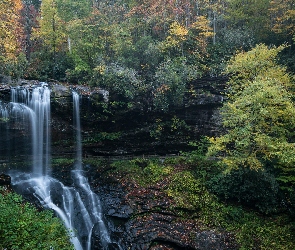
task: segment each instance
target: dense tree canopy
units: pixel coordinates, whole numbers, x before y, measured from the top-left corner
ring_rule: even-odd
[[[295,109],[291,93],[289,90],[291,79],[287,73],[285,68],[276,63],[277,54],[284,48],[282,47],[269,49],[264,45],[258,45],[249,52],[237,54],[230,62],[227,68],[227,73],[232,75],[228,85],[228,97],[229,101],[224,105],[221,112],[223,121],[223,125],[227,130],[225,134],[216,138],[211,138],[212,145],[209,149],[209,154],[214,155],[219,157],[228,170],[241,168],[260,169],[266,169],[272,171],[275,167],[279,179],[290,185],[294,185],[294,166],[295,160],[294,155],[295,151],[294,144],[295,114]]]
[[[1,1],[1,38],[1,54],[7,65],[15,65],[17,56],[22,52],[26,55],[29,65],[21,58],[18,68],[22,67],[19,74],[14,74],[1,69],[2,73],[9,74],[15,77],[42,78],[52,78],[74,82],[96,84],[96,69],[102,65],[107,67],[113,63],[118,64],[123,68],[131,68],[141,76],[143,84],[150,83],[154,81],[157,70],[166,60],[179,61],[184,57],[189,67],[198,67],[199,74],[220,74],[229,58],[238,50],[242,49],[249,50],[256,44],[263,42],[269,45],[273,44],[278,45],[288,42],[293,52],[294,20],[294,6],[292,0],[285,1],[267,0],[258,1],[222,0],[209,1],[205,0],[192,1],[188,0],[159,1],[149,0],[142,1],[124,0],[114,1],[62,0],[43,0],[41,6],[39,1],[20,0],[6,1]],[[293,67],[291,61],[288,66]],[[10,63],[13,57],[14,63]]]

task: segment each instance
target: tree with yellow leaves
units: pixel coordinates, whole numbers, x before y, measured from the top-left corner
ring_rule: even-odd
[[[20,23],[21,17],[22,4],[21,0],[13,0],[15,1],[8,0],[4,0],[0,2],[0,18],[1,22],[0,33],[1,40],[0,41],[0,51],[1,55],[9,59],[15,58],[21,49],[21,44],[20,42],[23,31],[22,31]]]
[[[204,16],[198,16],[195,21],[187,28],[183,25],[177,22],[173,22],[170,26],[168,33],[169,34],[166,38],[161,45],[161,49],[164,51],[171,51],[175,56],[175,52],[181,54],[181,56],[187,55],[190,56],[195,53],[200,54],[206,54],[206,48],[208,44],[208,38],[213,36],[212,28],[210,27],[209,20]]]
[[[21,12],[23,5],[21,0],[2,0],[0,3],[0,56],[1,66],[0,73],[12,76],[16,76],[15,67],[17,67],[19,55],[23,59],[25,59],[21,56],[22,48],[22,44],[24,32],[23,31],[23,27],[21,23]]]
[[[252,169],[256,170],[263,169],[273,170],[275,167],[278,174],[277,178],[283,182],[290,186],[295,184],[295,143],[294,139],[295,119],[295,108],[288,89],[291,79],[287,73],[285,68],[276,63],[276,57],[283,47],[269,49],[264,45],[258,45],[253,49],[246,53],[237,54],[230,62],[227,68],[227,73],[232,76],[228,84],[228,101],[221,110],[223,125],[227,131],[224,135],[210,139],[212,144],[209,150],[209,155],[217,156],[225,166],[228,172],[234,169]]]

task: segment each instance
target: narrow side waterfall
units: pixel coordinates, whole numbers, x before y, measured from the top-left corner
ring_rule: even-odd
[[[80,115],[80,98],[78,93],[74,92],[72,93],[73,97],[73,109],[74,123],[76,142],[76,161],[75,166],[76,164],[76,169],[82,170],[82,149],[81,134]]]
[[[103,249],[107,249],[107,245],[111,242],[109,235],[103,220],[102,215],[100,200],[98,196],[94,193],[92,191],[88,182],[87,178],[83,175],[82,156],[81,130],[80,119],[80,98],[77,92],[73,92],[73,101],[74,125],[76,132],[76,157],[75,170],[72,171],[73,179],[75,182],[75,186],[83,196],[84,203],[87,205],[83,211],[83,213],[86,229],[88,233],[86,250],[91,250],[91,239],[92,231],[94,227],[99,227],[101,245]]]
[[[109,249],[109,245],[116,246],[121,249],[116,243],[112,243],[107,229],[103,219],[103,215],[99,197],[91,190],[90,186],[83,170],[82,157],[81,124],[80,126],[80,96],[75,92],[73,92],[73,106],[74,126],[76,142],[76,159],[75,169],[71,171],[69,178],[73,181],[71,187],[66,186],[56,179],[51,177],[50,162],[51,157],[50,150],[50,89],[44,84],[31,90],[18,88],[11,89],[11,102],[5,104],[0,101],[0,122],[1,128],[9,126],[1,123],[1,121],[14,120],[13,126],[17,126],[19,130],[24,130],[28,141],[32,147],[28,151],[32,163],[31,170],[26,172],[23,170],[14,170],[9,173],[12,178],[12,183],[15,190],[22,195],[33,195],[44,208],[54,210],[57,216],[61,219],[68,230],[73,244],[76,250],[92,250],[91,242],[93,231],[100,240],[100,249]],[[1,136],[5,135],[1,129]]]

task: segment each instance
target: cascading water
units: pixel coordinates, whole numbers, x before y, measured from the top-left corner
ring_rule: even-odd
[[[32,89],[32,92],[28,89],[15,88],[11,89],[11,101],[9,105],[13,107],[9,113],[14,116],[18,119],[22,118],[19,124],[24,127],[28,124],[31,124],[31,138],[33,162],[32,165],[32,172],[37,175],[43,175],[48,174],[48,171],[50,171],[49,163],[50,151],[50,91],[44,82],[39,86]]]
[[[86,227],[88,234],[87,244],[86,249],[91,250],[91,237],[93,228],[97,225],[99,229],[101,245],[105,250],[111,241],[108,232],[102,218],[102,214],[100,201],[98,196],[92,192],[87,180],[88,179],[84,177],[82,169],[82,148],[81,137],[80,114],[80,107],[79,109],[80,102],[80,98],[77,92],[73,92],[73,101],[74,119],[74,123],[76,130],[76,162],[75,167],[76,169],[72,172],[75,185],[79,190],[81,194],[84,194],[84,200],[87,205],[83,211],[84,213],[84,219]]]
[[[36,127],[32,128],[33,142],[33,173],[40,175],[48,174],[49,169],[50,143],[50,122],[50,90],[46,87],[39,87],[33,89],[30,100],[26,100],[28,94],[23,96],[24,100],[28,102],[29,107],[33,110],[35,114],[34,119],[31,123]]]
[[[76,250],[91,250],[91,244],[92,232],[94,228],[99,231],[100,243],[102,249],[108,249],[108,245],[112,243],[103,219],[100,201],[98,196],[92,192],[83,171],[82,160],[81,133],[79,103],[80,96],[75,92],[73,92],[74,125],[76,133],[76,161],[75,168],[72,172],[73,186],[69,188],[56,179],[51,177],[50,164],[50,91],[44,83],[43,86],[36,87],[30,91],[26,89],[17,88],[11,90],[11,102],[6,105],[0,102],[0,119],[5,120],[15,118],[17,126],[27,126],[31,135],[32,153],[32,170],[28,173],[19,172],[15,171],[10,173],[12,180],[12,184],[17,192],[24,195],[33,194],[43,207],[54,210],[57,215],[62,219],[65,225],[69,230],[71,236],[71,240]]]
[[[80,115],[80,107],[79,109],[80,102],[80,98],[78,93],[74,92],[72,93],[73,97],[73,102],[74,126],[76,130],[75,136],[76,138],[76,169],[82,170],[82,151],[81,134]]]

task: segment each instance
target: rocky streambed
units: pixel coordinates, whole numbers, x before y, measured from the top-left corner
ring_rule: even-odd
[[[165,191],[170,182],[169,177],[162,179],[155,183],[144,187],[140,186],[135,180],[130,179],[125,172],[115,171],[111,168],[103,167],[97,169],[89,175],[90,182],[96,193],[98,193],[102,202],[105,215],[112,237],[125,249],[168,249],[172,250],[183,249],[198,249],[202,250],[211,249],[239,249],[233,234],[222,229],[211,227],[200,222],[194,211],[188,211],[184,208],[178,207],[174,200],[169,197]],[[95,244],[95,236],[93,240],[94,245],[94,249],[100,249],[99,244]],[[184,171],[183,166],[179,166],[175,171]]]

